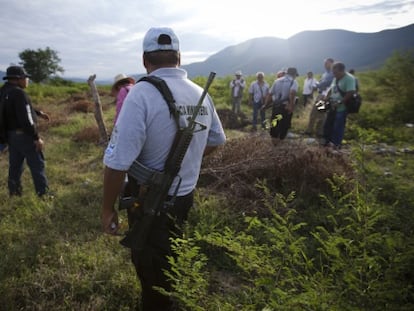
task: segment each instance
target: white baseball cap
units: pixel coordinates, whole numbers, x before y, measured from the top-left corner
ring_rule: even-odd
[[[164,51],[170,50],[173,51],[179,51],[179,42],[178,38],[172,29],[167,27],[155,27],[149,29],[146,34],[143,40],[143,52]]]

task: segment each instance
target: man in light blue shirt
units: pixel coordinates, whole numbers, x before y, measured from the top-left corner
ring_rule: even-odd
[[[296,68],[292,67],[287,69],[286,75],[276,80],[270,89],[266,102],[268,103],[272,101],[272,111],[270,133],[274,145],[276,145],[286,137],[289,127],[290,129],[292,115],[296,101],[296,96],[298,89],[298,83],[296,80],[298,73]]]
[[[305,132],[308,135],[315,135],[318,137],[323,137],[323,124],[327,113],[319,111],[314,104],[310,113],[309,120],[307,128]],[[317,89],[318,91],[318,96],[315,101],[315,103],[319,101],[322,97],[326,95],[332,82],[334,77],[332,71],[332,66],[334,62],[333,58],[328,58],[324,60],[324,65],[325,71],[322,75],[320,80],[319,80]]]

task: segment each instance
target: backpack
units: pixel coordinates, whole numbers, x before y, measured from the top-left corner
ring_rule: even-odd
[[[361,105],[362,105],[362,98],[359,93],[356,92],[351,99],[346,102],[345,101],[345,106],[348,113],[358,113]],[[338,81],[336,81],[336,84],[337,88],[343,98],[345,96],[345,92],[341,90],[338,84]]]

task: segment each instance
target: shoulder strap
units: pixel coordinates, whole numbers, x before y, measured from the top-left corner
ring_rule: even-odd
[[[176,108],[175,104],[175,100],[168,86],[164,80],[158,77],[154,76],[145,76],[138,80],[137,83],[144,81],[152,84],[162,95],[168,106],[170,113],[174,118],[177,125],[177,128],[179,128],[179,116],[180,116],[179,112]]]
[[[346,93],[342,90],[339,86],[338,80],[335,80],[336,86],[342,97],[344,97]]]

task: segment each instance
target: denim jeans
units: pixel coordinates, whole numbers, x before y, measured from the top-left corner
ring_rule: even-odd
[[[332,142],[337,147],[341,146],[345,130],[346,121],[347,113],[346,111],[341,111],[339,112],[335,110],[330,110],[325,121],[324,128],[324,135],[326,143]]]
[[[24,170],[24,162],[25,158],[28,166],[29,166],[37,195],[41,196],[47,192],[48,188],[48,182],[45,173],[45,165],[43,153],[36,150],[34,142],[32,137],[23,133],[12,131],[8,131],[9,157],[9,169],[8,186],[10,195],[21,195],[22,191],[21,181],[21,177]]]
[[[257,102],[259,103],[254,102],[253,105],[253,120],[252,122],[253,128],[256,128],[257,123],[257,119],[259,112],[260,114],[260,116],[262,128],[264,128],[265,116],[265,111],[259,108],[263,107],[262,106],[262,102]]]

